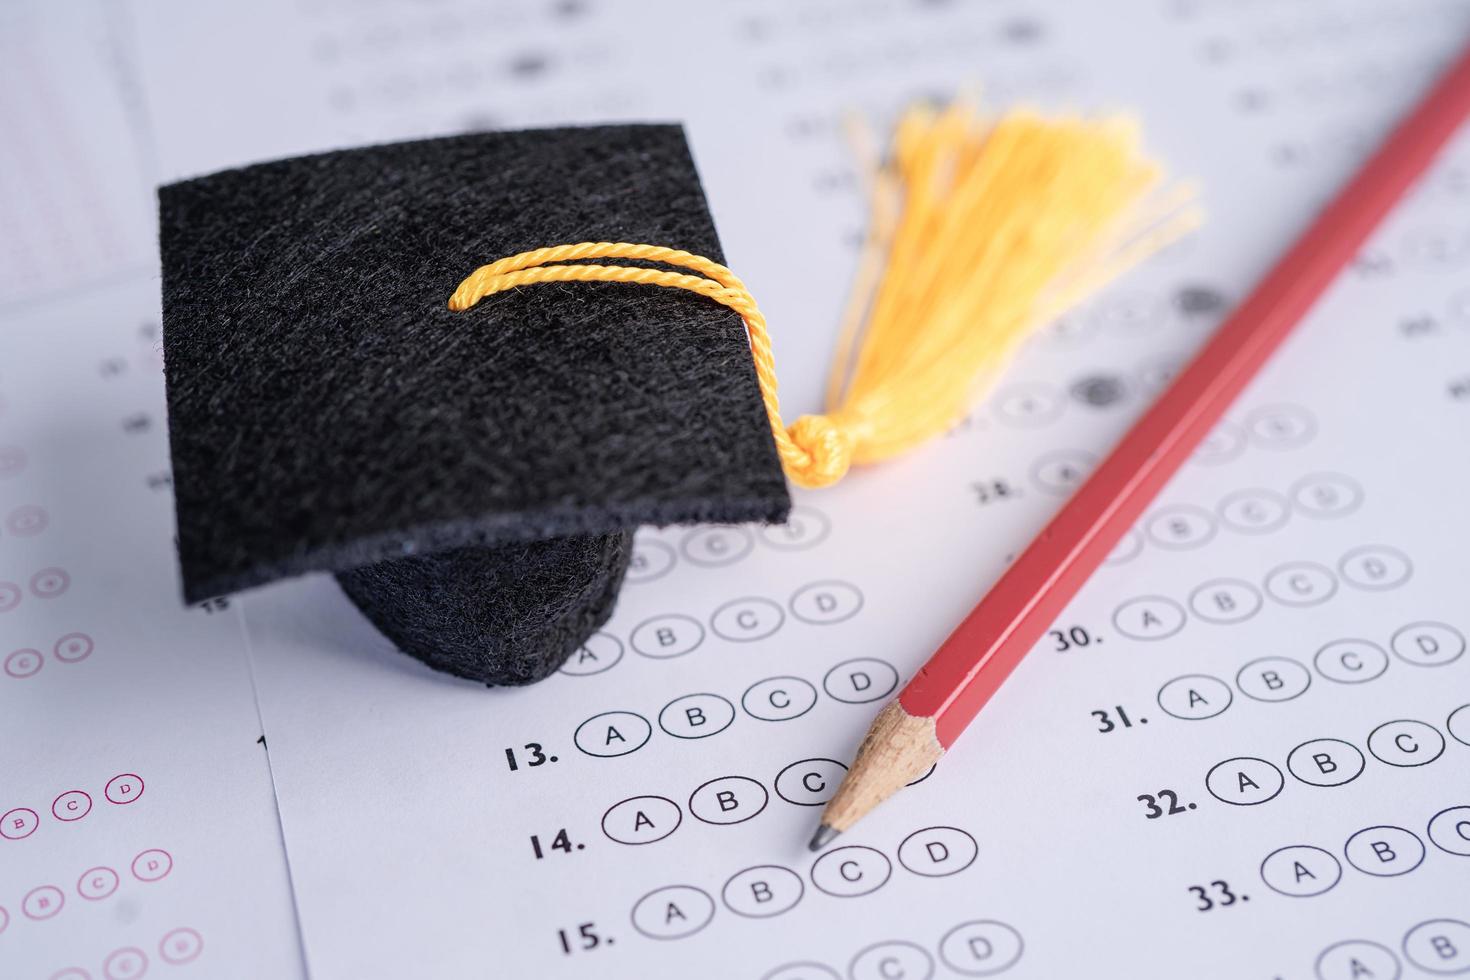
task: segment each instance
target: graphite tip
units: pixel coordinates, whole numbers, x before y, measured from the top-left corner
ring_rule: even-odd
[[[824,823],[819,826],[809,842],[809,851],[818,852],[838,836],[841,832]]]

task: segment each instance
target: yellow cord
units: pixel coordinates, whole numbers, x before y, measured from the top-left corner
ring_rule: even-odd
[[[744,321],[763,400],[782,465],[792,482],[807,488],[836,483],[853,463],[870,463],[904,452],[953,425],[995,379],[1028,333],[1197,225],[1201,219],[1190,188],[1177,185],[1155,194],[1162,175],[1140,152],[1137,127],[1125,120],[1045,119],[1024,110],[990,122],[962,103],[938,113],[921,107],[907,112],[897,128],[891,159],[873,176],[873,221],[829,381],[827,414],[802,416],[788,429],[780,417],[774,361],[765,319],[744,283],[725,266],[684,251],[644,244],[591,242],[537,249],[481,266],[463,280],[449,301],[450,310],[465,311],[488,295],[535,283],[596,281],[641,284],[692,291],[733,309]],[[688,271],[587,262],[597,259],[643,260]]]

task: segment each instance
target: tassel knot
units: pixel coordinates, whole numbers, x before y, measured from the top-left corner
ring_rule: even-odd
[[[840,419],[819,415],[805,415],[798,418],[788,431],[794,453],[783,453],[783,463],[788,476],[797,485],[808,488],[823,487],[836,482],[845,475],[852,463],[857,440],[853,432],[843,425]]]

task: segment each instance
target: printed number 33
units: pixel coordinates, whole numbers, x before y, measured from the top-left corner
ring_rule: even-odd
[[[1198,911],[1204,912],[1216,907],[1227,907],[1237,903],[1238,897],[1230,889],[1229,885],[1225,881],[1216,880],[1209,883],[1219,894],[1215,899],[1211,898],[1206,887],[1202,886],[1189,886],[1188,890],[1195,895],[1199,903],[1196,907]]]

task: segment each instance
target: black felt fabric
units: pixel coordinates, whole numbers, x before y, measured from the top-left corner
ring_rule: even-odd
[[[522,654],[544,642],[516,610],[541,609],[547,633],[588,631],[616,590],[622,568],[609,542],[641,524],[782,520],[790,505],[738,317],[708,300],[682,292],[614,284],[546,284],[489,298],[465,314],[447,311],[447,299],[461,278],[484,262],[533,247],[586,240],[626,240],[670,245],[720,259],[720,249],[681,130],[675,126],[618,126],[473,135],[365,148],[258,165],[163,187],[160,192],[165,357],[179,546],[185,594],[192,601],[312,570],[339,571],[348,594],[402,647],[443,668],[495,682],[545,674],[549,659],[529,666]],[[570,562],[568,576],[525,574],[534,562]],[[548,539],[572,542],[528,550],[508,548]],[[396,569],[378,563],[443,554]],[[456,551],[470,547],[496,549],[476,557]]]
[[[403,651],[451,674],[496,684],[524,684],[539,680],[556,670],[610,615],[631,554],[631,533],[579,536],[491,548],[471,547],[377,563],[336,575],[341,587],[375,625]]]

